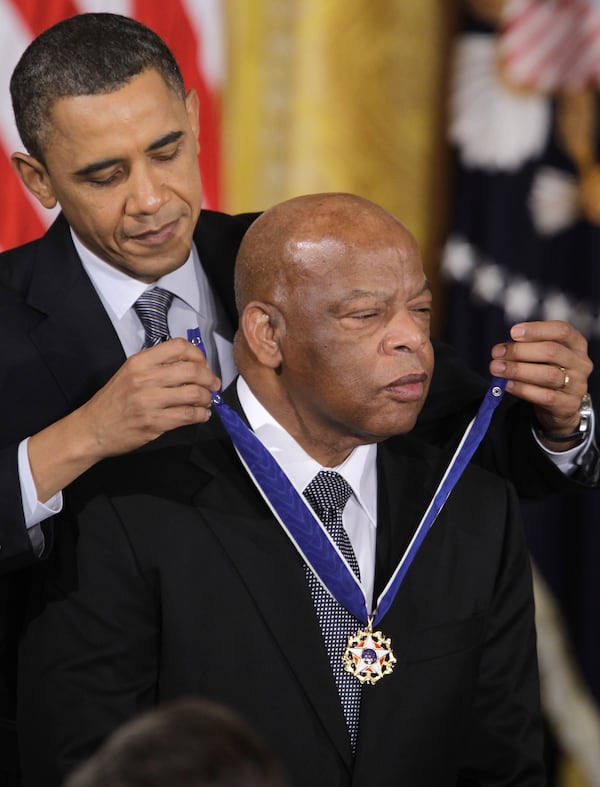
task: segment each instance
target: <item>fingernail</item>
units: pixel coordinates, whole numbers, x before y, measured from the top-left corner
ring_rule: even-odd
[[[490,366],[491,373],[496,375],[503,374],[506,370],[506,364],[502,362],[497,361],[493,361]]]
[[[520,325],[516,325],[511,328],[510,334],[513,339],[521,338],[526,335],[526,330],[524,326]]]

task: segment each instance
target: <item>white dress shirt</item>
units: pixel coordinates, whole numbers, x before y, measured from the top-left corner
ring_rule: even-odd
[[[377,448],[375,444],[360,446],[354,449],[343,463],[335,467],[323,467],[306,452],[269,413],[255,397],[245,381],[239,376],[237,383],[238,396],[247,419],[256,435],[277,461],[298,493],[302,495],[303,491],[320,470],[333,470],[343,476],[350,486],[353,492],[344,509],[342,519],[356,556],[360,570],[361,584],[368,606],[371,610],[374,579],[377,512],[377,470],[376,466]]]
[[[71,231],[74,244],[81,261],[121,342],[125,355],[129,357],[141,349],[144,341],[144,329],[132,305],[145,290],[158,286],[170,291],[175,295],[168,313],[168,323],[171,336],[187,338],[187,328],[200,327],[211,368],[221,377],[224,389],[234,378],[236,371],[233,359],[232,330],[222,308],[213,294],[194,245],[185,264],[151,284],[146,284],[107,264],[87,249]],[[38,501],[27,451],[28,438],[21,442],[18,451],[18,467],[25,522],[35,553],[39,555],[43,550],[43,534],[39,524],[62,510],[62,496],[60,492],[45,502]]]

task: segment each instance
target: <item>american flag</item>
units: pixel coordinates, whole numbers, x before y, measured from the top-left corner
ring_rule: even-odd
[[[499,53],[504,77],[514,86],[548,92],[559,88],[574,89],[600,81],[600,8],[586,0],[552,0],[544,2],[537,0],[510,0],[506,5],[500,25]]]
[[[13,151],[24,150],[14,123],[9,91],[10,76],[19,58],[32,39],[44,30],[64,18],[86,12],[113,12],[137,19],[156,31],[171,48],[182,70],[186,88],[195,88],[200,98],[200,159],[206,207],[217,208],[221,206],[220,129],[220,95],[224,77],[224,34],[223,5],[219,0],[82,0],[0,0],[0,78],[2,82],[0,90],[0,181],[3,187],[3,202],[0,214],[0,250],[10,248],[40,236],[55,217],[55,212],[45,210],[25,189],[11,167],[10,156]]]

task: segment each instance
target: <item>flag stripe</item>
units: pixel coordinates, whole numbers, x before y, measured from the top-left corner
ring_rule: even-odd
[[[499,44],[501,61],[506,75],[512,84],[543,91],[551,91],[565,86],[574,87],[587,85],[600,77],[600,12],[585,0],[560,0],[548,3],[537,0],[520,0],[508,4],[504,13]]]
[[[52,2],[40,3],[39,0],[17,0],[14,3],[16,9],[22,16],[30,31],[32,39],[38,35],[47,28],[53,25],[62,19],[74,15],[78,13],[78,9],[72,0],[52,0]]]

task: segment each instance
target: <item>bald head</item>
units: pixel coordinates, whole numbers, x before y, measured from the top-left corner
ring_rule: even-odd
[[[345,249],[355,247],[368,236],[371,244],[378,244],[378,238],[388,239],[392,232],[401,237],[407,248],[417,251],[416,243],[408,230],[398,219],[378,205],[360,196],[343,193],[325,193],[300,196],[283,202],[264,212],[253,224],[247,232],[240,247],[236,263],[235,282],[236,304],[240,315],[250,300],[285,297],[289,289],[294,289],[297,277],[319,274],[328,261],[344,254]]]
[[[363,198],[348,194],[317,194],[290,199],[265,212],[250,228],[241,245],[236,264],[236,298],[241,322],[235,341],[235,358],[239,371],[261,402],[307,452],[324,465],[336,466],[355,445],[377,441],[412,428],[425,397],[432,368],[432,353],[429,338],[431,295],[416,242],[405,226],[387,211]]]

